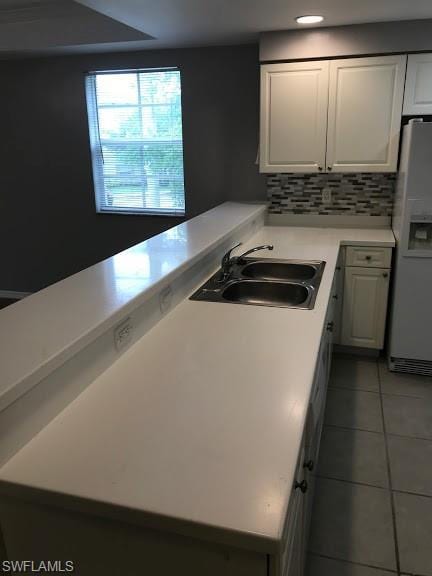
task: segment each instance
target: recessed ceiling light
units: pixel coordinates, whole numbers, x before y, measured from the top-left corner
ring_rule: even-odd
[[[323,21],[323,16],[315,15],[304,15],[302,16],[296,17],[295,19],[298,24],[313,24],[318,23]]]

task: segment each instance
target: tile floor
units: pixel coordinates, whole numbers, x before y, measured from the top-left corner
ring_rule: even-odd
[[[432,576],[432,378],[390,373],[384,361],[339,355],[334,357],[326,408],[326,417],[321,444],[306,576],[384,576],[399,575]]]

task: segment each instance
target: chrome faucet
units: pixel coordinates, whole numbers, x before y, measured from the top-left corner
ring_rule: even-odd
[[[257,251],[264,250],[273,250],[274,246],[272,245],[262,245],[253,248],[247,251],[242,254],[237,258],[237,262],[243,262],[246,256]]]
[[[218,282],[222,282],[226,280],[229,276],[232,263],[231,259],[231,255],[232,251],[241,245],[243,244],[240,242],[227,251],[222,258],[221,263],[221,275]]]
[[[218,282],[224,282],[229,277],[233,260],[231,256],[232,251],[243,244],[240,242],[227,251],[224,255],[221,262],[221,275]],[[239,263],[243,262],[244,258],[248,255],[254,252],[262,250],[273,250],[274,246],[272,245],[262,245],[253,248],[245,252],[237,257],[236,261]]]

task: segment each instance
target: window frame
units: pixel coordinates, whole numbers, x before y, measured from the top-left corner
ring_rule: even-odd
[[[85,78],[85,90],[87,109],[89,138],[93,178],[93,186],[96,214],[147,216],[158,216],[182,218],[186,213],[186,195],[184,169],[183,104],[182,75],[179,67],[166,67],[119,69],[100,70],[87,72]],[[99,125],[99,108],[97,98],[96,79],[98,75],[130,74],[137,73],[138,100],[136,104],[102,104],[101,108],[129,108],[138,110],[139,123],[142,127],[142,108],[148,107],[152,109],[159,106],[167,106],[167,103],[142,103],[139,74],[144,73],[171,72],[170,71],[178,72],[180,85],[180,106],[181,138],[176,140],[160,138],[108,139],[101,137]],[[181,146],[182,172],[181,176],[183,193],[183,204],[181,208],[169,208],[165,209],[158,207],[135,208],[131,207],[108,207],[108,202],[102,202],[102,198],[106,193],[104,169],[103,146],[109,147],[110,144],[121,146],[154,144],[158,142],[164,142],[175,143]]]

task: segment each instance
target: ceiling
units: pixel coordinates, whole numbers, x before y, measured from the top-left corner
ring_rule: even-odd
[[[370,22],[432,18],[432,0],[426,0],[81,0],[0,0],[0,50],[3,54],[83,52],[117,50],[127,50],[245,43],[257,41],[259,32],[265,31],[298,28],[294,20],[296,15],[317,13],[326,17],[322,25],[328,26]]]
[[[38,52],[48,50],[61,50],[67,46],[77,46],[90,45],[97,46],[113,42],[145,41],[148,35],[139,30],[72,0],[0,0],[0,53],[15,53]]]

